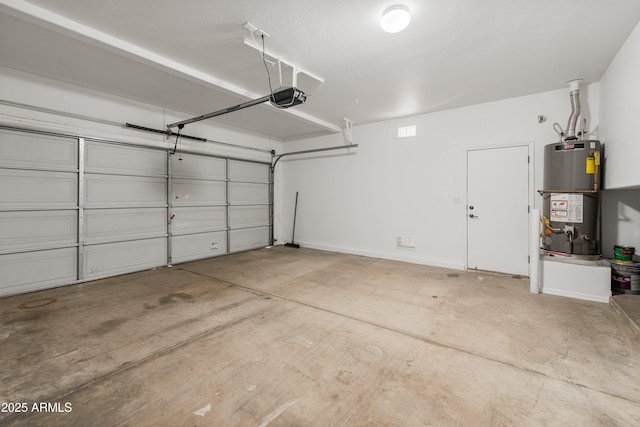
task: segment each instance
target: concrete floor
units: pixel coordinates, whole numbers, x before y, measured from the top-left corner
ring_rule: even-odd
[[[640,295],[624,294],[616,294],[610,300],[612,305],[621,316],[627,321],[638,336],[640,336]]]
[[[0,398],[3,403],[0,425],[235,426],[589,426],[640,425],[640,340],[626,320],[610,305],[529,293],[528,279],[484,273],[466,272],[314,250],[277,247],[200,261],[51,290],[0,299]],[[16,403],[26,403],[27,413],[15,413]]]

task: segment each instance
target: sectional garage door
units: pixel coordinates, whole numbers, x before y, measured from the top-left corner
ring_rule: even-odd
[[[170,155],[167,151],[118,143],[2,128],[0,132],[0,273],[0,296],[14,294],[160,266],[267,246],[269,242],[270,220],[270,201],[269,164],[192,154]]]
[[[229,160],[228,174],[229,178],[229,211],[230,245],[231,251],[240,251],[267,245],[269,240],[269,167],[262,164],[250,163],[233,160]]]
[[[84,145],[85,156],[82,193],[84,197],[82,210],[83,252],[82,266],[83,278],[87,279],[129,272],[164,265],[167,259],[167,167],[166,152],[155,150],[87,140]]]
[[[269,168],[268,164],[190,154],[171,155],[170,203],[171,261],[175,263],[267,246],[269,242],[269,213],[270,201]]]
[[[171,260],[175,263],[227,253],[227,186],[226,159],[184,154],[171,156],[171,225],[172,243]]]
[[[51,136],[22,133],[0,130],[0,229],[0,293],[4,295],[34,290],[75,281],[78,274],[78,151],[77,140]]]

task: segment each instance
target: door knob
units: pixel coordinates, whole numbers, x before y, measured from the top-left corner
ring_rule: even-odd
[[[469,206],[469,209],[472,210],[474,209],[474,206]]]

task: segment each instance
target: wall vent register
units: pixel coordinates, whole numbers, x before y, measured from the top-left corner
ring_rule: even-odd
[[[397,132],[397,137],[399,138],[403,138],[416,136],[416,125],[409,125],[411,126],[398,127]]]

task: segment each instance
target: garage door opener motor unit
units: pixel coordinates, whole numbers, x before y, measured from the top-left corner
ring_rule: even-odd
[[[296,106],[305,102],[307,98],[306,93],[301,90],[293,87],[277,90],[269,95],[219,110],[167,125],[167,133],[170,133],[172,128],[177,127],[181,129],[185,125],[215,117],[264,103],[268,101],[277,108],[287,108]]]

